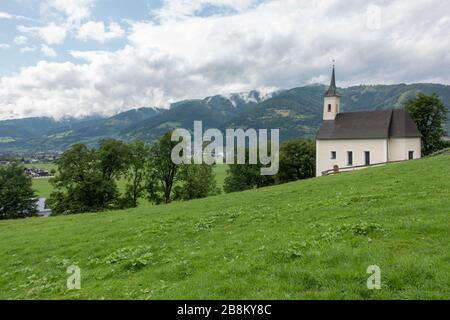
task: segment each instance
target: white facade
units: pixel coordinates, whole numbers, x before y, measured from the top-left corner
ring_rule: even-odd
[[[415,159],[421,158],[421,138],[393,138],[389,140],[389,146],[388,161],[391,162],[396,161],[409,160],[412,152],[412,158]]]
[[[336,165],[340,168],[359,166],[365,165],[366,156],[366,152],[370,152],[370,162],[371,164],[387,162],[388,156],[388,144],[387,140],[381,139],[368,139],[364,140],[317,140],[316,145],[316,155],[317,159],[316,172],[316,176],[321,176],[323,171],[332,170]]]
[[[316,140],[316,176],[322,176],[323,172],[330,170],[337,166],[341,169],[352,167],[363,166],[370,164],[376,164],[397,161],[409,160],[411,155],[413,159],[421,158],[421,138],[395,138],[391,139],[358,139],[336,140]],[[369,159],[365,157],[368,152]],[[369,163],[365,161],[369,160]]]

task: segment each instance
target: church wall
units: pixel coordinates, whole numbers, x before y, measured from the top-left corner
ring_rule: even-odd
[[[368,139],[354,140],[348,139],[350,140],[319,140],[315,143],[317,147],[316,152],[317,162],[316,175],[321,176],[323,171],[330,170],[337,164],[340,168],[344,168],[349,167],[347,152],[352,150],[353,154],[353,166],[358,166],[365,165],[365,151],[370,151],[371,155],[371,163],[374,164],[387,162],[388,156],[388,143],[386,139]],[[336,160],[331,159],[331,151],[336,151]]]
[[[421,158],[421,138],[393,138],[389,140],[389,161],[400,161],[409,159],[409,151],[414,151],[414,159]]]

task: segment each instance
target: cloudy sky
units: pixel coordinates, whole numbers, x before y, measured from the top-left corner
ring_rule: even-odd
[[[328,82],[332,61],[336,60],[339,86],[362,84],[430,82],[450,84],[450,1],[430,0],[235,0],[0,0],[0,119],[40,116],[64,117],[96,114],[109,115],[132,108],[144,106],[166,107],[172,102],[184,99],[256,89],[264,91]]]

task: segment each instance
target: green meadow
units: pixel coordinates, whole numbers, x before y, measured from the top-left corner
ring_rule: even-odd
[[[24,166],[27,168],[31,168],[44,169],[50,171],[53,169],[57,170],[57,165],[54,163],[37,163],[35,164],[25,164]]]
[[[52,192],[53,190],[53,186],[50,184],[49,179],[33,179],[33,188],[35,191],[37,196],[45,198],[48,198]]]
[[[137,209],[82,215],[0,222],[0,299],[450,299],[450,154],[431,158],[373,168],[339,175],[307,180],[256,190],[161,206],[144,203]],[[68,291],[66,287],[67,267],[75,265],[81,269],[81,290]],[[369,290],[366,285],[369,275],[366,271],[372,264],[381,268],[381,290]]]
[[[42,197],[47,198],[49,197],[53,189],[52,185],[49,183],[49,179],[44,178],[42,179],[33,179],[33,188],[36,192],[37,197]],[[56,165],[52,163],[37,163],[35,164],[29,164],[23,165],[27,168],[31,168],[44,169],[50,171],[53,169],[57,169]]]

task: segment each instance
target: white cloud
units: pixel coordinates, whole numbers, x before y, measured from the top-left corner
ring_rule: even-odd
[[[57,55],[56,51],[52,48],[44,44],[44,45],[41,46],[41,51],[44,55],[44,56],[52,58],[56,57]]]
[[[22,20],[33,21],[33,19],[28,18],[24,16],[9,14],[10,13],[0,11],[0,19],[15,20]]]
[[[35,52],[38,49],[34,46],[26,46],[21,48],[20,47],[20,52],[23,53]]]
[[[0,12],[0,19],[11,19],[14,17],[10,14],[5,12]]]
[[[57,25],[53,22],[43,27],[36,27],[18,26],[17,28],[19,32],[32,34],[33,36],[37,36],[44,40],[48,44],[52,45],[53,44],[59,44],[63,43],[67,35],[68,30],[66,26],[61,25]]]
[[[104,23],[100,22],[90,21],[81,26],[78,31],[77,38],[84,41],[90,40],[94,40],[102,43],[110,40],[118,38],[122,38],[125,34],[125,32],[118,23],[113,22],[106,28]]]
[[[40,62],[35,66],[23,69],[17,74],[0,78],[0,118],[47,115],[56,117],[88,115],[94,113],[108,115],[124,109],[140,106],[165,106],[177,100],[263,88],[289,88],[318,81],[329,81],[331,61],[337,59],[338,85],[437,81],[450,84],[450,39],[448,35],[450,21],[446,13],[450,11],[450,2],[438,0],[423,1],[419,0],[401,1],[372,0],[371,4],[380,6],[382,12],[379,28],[368,28],[367,3],[357,0],[351,0],[342,11],[342,2],[335,0],[276,0],[257,5],[250,1],[245,6],[239,7],[238,1],[230,1],[231,12],[200,17],[197,13],[208,8],[212,1],[200,1],[203,5],[186,10],[187,2],[174,0],[166,3],[164,8],[155,12],[161,18],[155,22],[133,22],[127,38],[128,45],[114,52],[103,51],[71,52],[76,62],[55,63]],[[177,13],[170,17],[170,5]],[[223,6],[225,1],[219,0],[218,4]]]
[[[67,16],[70,22],[72,22],[89,17],[91,15],[91,11],[95,4],[95,0],[46,0],[46,5],[51,8],[63,13]]]
[[[28,40],[27,37],[23,36],[17,36],[16,38],[15,36],[14,43],[17,45],[22,45],[26,44]]]
[[[10,45],[8,44],[4,44],[0,43],[0,50],[5,50],[10,48]]]

